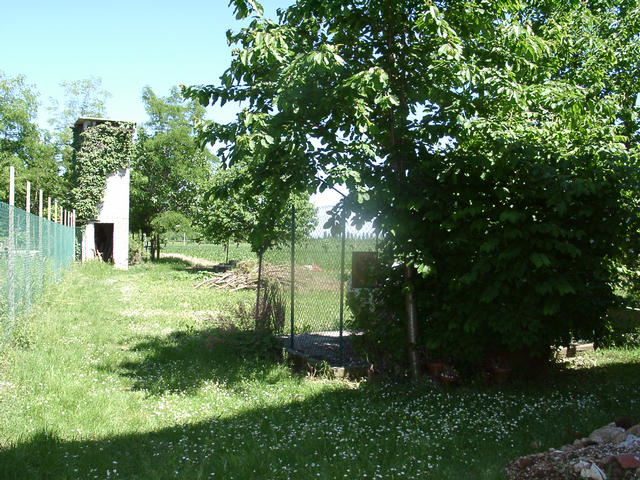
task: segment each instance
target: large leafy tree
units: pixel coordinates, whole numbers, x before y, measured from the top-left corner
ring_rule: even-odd
[[[256,1],[232,0],[239,16],[253,16],[249,26],[228,37],[237,50],[219,85],[186,87],[185,93],[203,104],[241,102],[245,107],[234,122],[224,125],[211,122],[202,129],[202,140],[224,145],[219,154],[229,167],[246,169],[255,181],[246,183],[269,204],[264,218],[277,216],[288,191],[308,192],[346,183],[350,192],[334,212],[345,209],[356,214],[361,221],[373,219],[390,240],[393,255],[405,263],[408,280],[415,266],[429,294],[420,296],[422,344],[480,355],[496,349],[526,349],[538,353],[573,334],[587,338],[600,328],[605,310],[613,301],[611,283],[615,263],[638,245],[638,120],[640,11],[635,1],[616,0],[586,2],[538,1],[448,1],[398,0],[330,1],[300,0],[280,14],[277,22],[263,18]],[[416,332],[416,309],[408,308],[409,332]]]
[[[290,196],[284,203],[281,215],[268,225],[261,224],[261,214],[266,207],[266,201],[263,196],[255,195],[254,190],[247,185],[250,175],[246,170],[218,168],[210,180],[208,193],[203,198],[201,213],[197,221],[203,234],[212,241],[225,244],[229,242],[248,242],[254,252],[260,253],[271,247],[287,243],[291,238],[291,211],[295,208],[295,235],[298,240],[308,238],[317,225],[316,208],[310,203],[308,194],[304,193]]]
[[[34,87],[27,84],[24,76],[8,77],[0,73],[0,172],[0,198],[6,200],[8,193],[8,178],[5,167],[12,165],[16,170],[16,178],[17,202],[23,205],[26,181],[30,181],[35,191],[42,189],[49,196],[61,198],[63,188],[55,157],[55,149],[47,133],[39,129],[36,123],[38,106],[38,99]],[[32,202],[34,209],[38,207],[36,202]]]
[[[56,99],[50,99],[50,103],[49,110],[51,115],[50,124],[54,132],[62,139],[64,144],[69,144],[71,139],[70,127],[72,127],[75,121],[81,116],[103,118],[106,112],[106,100],[112,95],[107,91],[102,88],[102,79],[95,77],[71,81],[64,81],[59,84],[64,90],[64,98],[62,104]]]
[[[106,113],[106,101],[112,94],[102,88],[102,79],[95,77],[61,82],[60,85],[64,90],[62,103],[52,97],[48,108],[50,116],[49,122],[52,133],[52,139],[57,149],[57,160],[64,173],[65,180],[70,184],[69,189],[74,188],[71,172],[73,160],[72,136],[73,138],[72,128],[76,120],[81,117],[104,118]]]
[[[135,157],[132,163],[131,186],[131,229],[152,236],[152,257],[159,258],[161,232],[153,228],[153,219],[165,212],[176,212],[192,219],[197,213],[197,206],[204,187],[209,177],[215,157],[206,150],[200,149],[195,138],[194,123],[203,119],[204,108],[195,102],[184,102],[177,88],[173,88],[168,97],[159,97],[147,86],[143,91],[142,98],[150,120],[138,129],[138,137]]]

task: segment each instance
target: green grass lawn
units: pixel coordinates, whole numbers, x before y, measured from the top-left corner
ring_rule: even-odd
[[[418,384],[373,382],[352,383],[336,380],[314,379],[295,374],[273,359],[262,358],[211,337],[237,301],[252,298],[252,294],[193,289],[194,275],[178,262],[165,261],[157,265],[143,264],[124,272],[96,263],[79,266],[43,299],[28,320],[15,333],[14,342],[0,353],[0,478],[105,479],[223,478],[228,479],[401,479],[500,479],[504,464],[513,457],[565,444],[622,414],[640,418],[640,399],[636,393],[640,378],[640,350],[603,351],[587,357],[578,368],[555,369],[544,384],[526,383],[495,389],[468,387],[436,389],[427,382]]]

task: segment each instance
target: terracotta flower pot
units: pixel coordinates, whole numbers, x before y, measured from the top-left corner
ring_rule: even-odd
[[[440,374],[438,377],[441,382],[451,384],[455,384],[459,380],[459,376],[457,375],[446,375]]]
[[[443,361],[437,360],[431,360],[427,362],[427,368],[430,374],[434,376],[439,376],[442,371],[445,365]]]
[[[494,378],[494,374],[489,370],[482,370],[481,372],[481,376],[484,382],[485,386],[490,386],[492,383]]]
[[[511,368],[501,367],[494,367],[493,369],[493,373],[494,381],[497,383],[505,383],[508,378],[511,372]]]

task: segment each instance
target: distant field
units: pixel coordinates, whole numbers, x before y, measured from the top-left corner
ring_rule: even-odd
[[[330,269],[339,271],[340,265],[341,242],[339,238],[322,238],[318,239],[310,239],[296,243],[295,250],[295,260],[297,265],[308,265],[315,264],[324,269]],[[167,244],[163,251],[167,253],[176,253],[205,259],[216,262],[225,262],[227,257],[224,245],[174,242]],[[345,268],[350,270],[351,260],[351,252],[356,251],[374,251],[376,247],[376,241],[374,237],[367,239],[345,239]],[[275,264],[289,264],[291,256],[290,245],[269,249],[265,254],[265,260]],[[249,244],[244,243],[236,244],[232,243],[229,247],[229,260],[251,260],[257,258],[256,254],[252,252]]]
[[[322,238],[303,241],[296,244],[295,253],[296,272],[295,315],[295,328],[297,332],[335,330],[339,329],[340,298],[340,274],[341,242],[339,238]],[[164,252],[181,254],[217,262],[225,262],[226,253],[223,245],[170,243],[165,247]],[[351,254],[355,251],[374,251],[376,246],[375,238],[365,239],[350,239],[345,240],[345,279],[351,274]],[[268,250],[264,255],[264,261],[272,265],[290,266],[291,257],[290,245]],[[256,260],[256,254],[251,251],[248,244],[231,244],[229,250],[229,260]],[[351,318],[350,310],[344,308],[344,327],[348,329]],[[289,297],[287,293],[286,320],[289,325],[290,312]]]
[[[212,244],[204,244],[175,242],[167,244],[163,251],[167,253],[177,253],[185,255],[204,259],[215,262],[226,262],[227,256],[224,245]],[[256,258],[255,253],[251,252],[249,245],[244,243],[240,244],[235,244],[231,243],[229,247],[229,260],[247,260]]]

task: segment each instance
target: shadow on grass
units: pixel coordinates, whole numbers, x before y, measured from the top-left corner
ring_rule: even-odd
[[[613,389],[599,392],[597,402],[588,402],[579,409],[560,405],[533,418],[512,435],[490,434],[494,427],[485,414],[494,411],[487,405],[507,397],[517,399],[523,395],[509,395],[513,385],[504,389],[447,389],[438,391],[424,385],[394,384],[365,384],[357,388],[326,389],[269,403],[274,392],[254,392],[253,408],[239,408],[229,415],[150,431],[79,440],[59,439],[53,434],[41,431],[17,443],[0,447],[0,479],[72,478],[183,479],[217,478],[232,479],[440,478],[500,479],[504,465],[514,457],[570,442],[571,429],[596,428],[620,414],[639,415],[640,411],[634,398],[611,394],[617,387],[638,380],[638,363],[629,366],[612,364],[595,367],[579,381],[574,372],[557,373],[567,381],[552,387],[539,385],[527,393],[528,402],[535,406],[538,396],[547,396],[555,390],[577,394],[589,393],[594,382],[607,381]],[[194,388],[207,379],[222,380],[232,385],[249,378],[263,379],[274,367],[273,361],[237,357],[233,346],[223,343],[220,349],[206,347],[206,332],[181,332],[159,340],[139,343],[136,348],[147,354],[144,360],[123,366],[128,375],[134,376],[140,387],[160,392],[169,389]],[[450,429],[454,418],[440,417],[451,411],[462,412],[462,407],[468,409],[467,415],[474,416],[474,408],[487,409],[475,425],[462,418],[460,430]],[[504,415],[505,422],[520,415],[520,407],[507,401],[513,412]],[[303,388],[289,381],[284,388]],[[473,463],[464,462],[465,453],[473,458]]]
[[[349,467],[354,474],[353,478],[361,478],[362,472],[373,471],[376,463],[387,469],[401,469],[407,460],[402,449],[384,459],[341,462],[331,455],[342,450],[339,446],[340,438],[332,438],[337,430],[328,428],[335,420],[328,409],[351,403],[362,395],[353,391],[331,391],[292,404],[247,410],[228,418],[213,418],[202,422],[175,426],[142,433],[116,435],[94,440],[62,440],[54,434],[42,431],[35,434],[28,440],[0,450],[0,476],[3,480],[16,479],[89,479],[93,478],[162,479],[198,479],[202,478],[243,479],[309,478],[341,478]],[[310,411],[322,423],[321,417],[331,420],[325,425],[320,423],[315,426],[309,423]]]
[[[279,471],[283,461],[293,466],[300,453],[292,449],[272,457],[267,461],[258,453],[267,451],[275,445],[275,435],[270,434],[273,424],[286,424],[286,418],[299,417],[305,406],[294,406],[255,409],[227,419],[213,419],[203,422],[166,428],[144,433],[116,435],[96,440],[61,440],[54,434],[42,431],[33,435],[28,441],[0,450],[0,476],[3,480],[14,479],[120,478],[145,479],[183,478],[187,479],[208,478],[211,472],[215,472],[215,478],[275,478],[274,470]],[[309,448],[319,448],[319,439],[308,438]]]
[[[123,362],[119,367],[120,374],[133,380],[133,389],[146,391],[151,394],[158,395],[167,392],[180,392],[191,393],[201,387],[206,381],[213,381],[233,389],[236,384],[247,380],[271,383],[277,380],[280,374],[288,373],[283,368],[279,368],[277,342],[267,335],[249,331],[227,331],[220,329],[175,331],[164,337],[151,337],[132,346],[130,350],[139,353],[142,358],[137,361]]]

